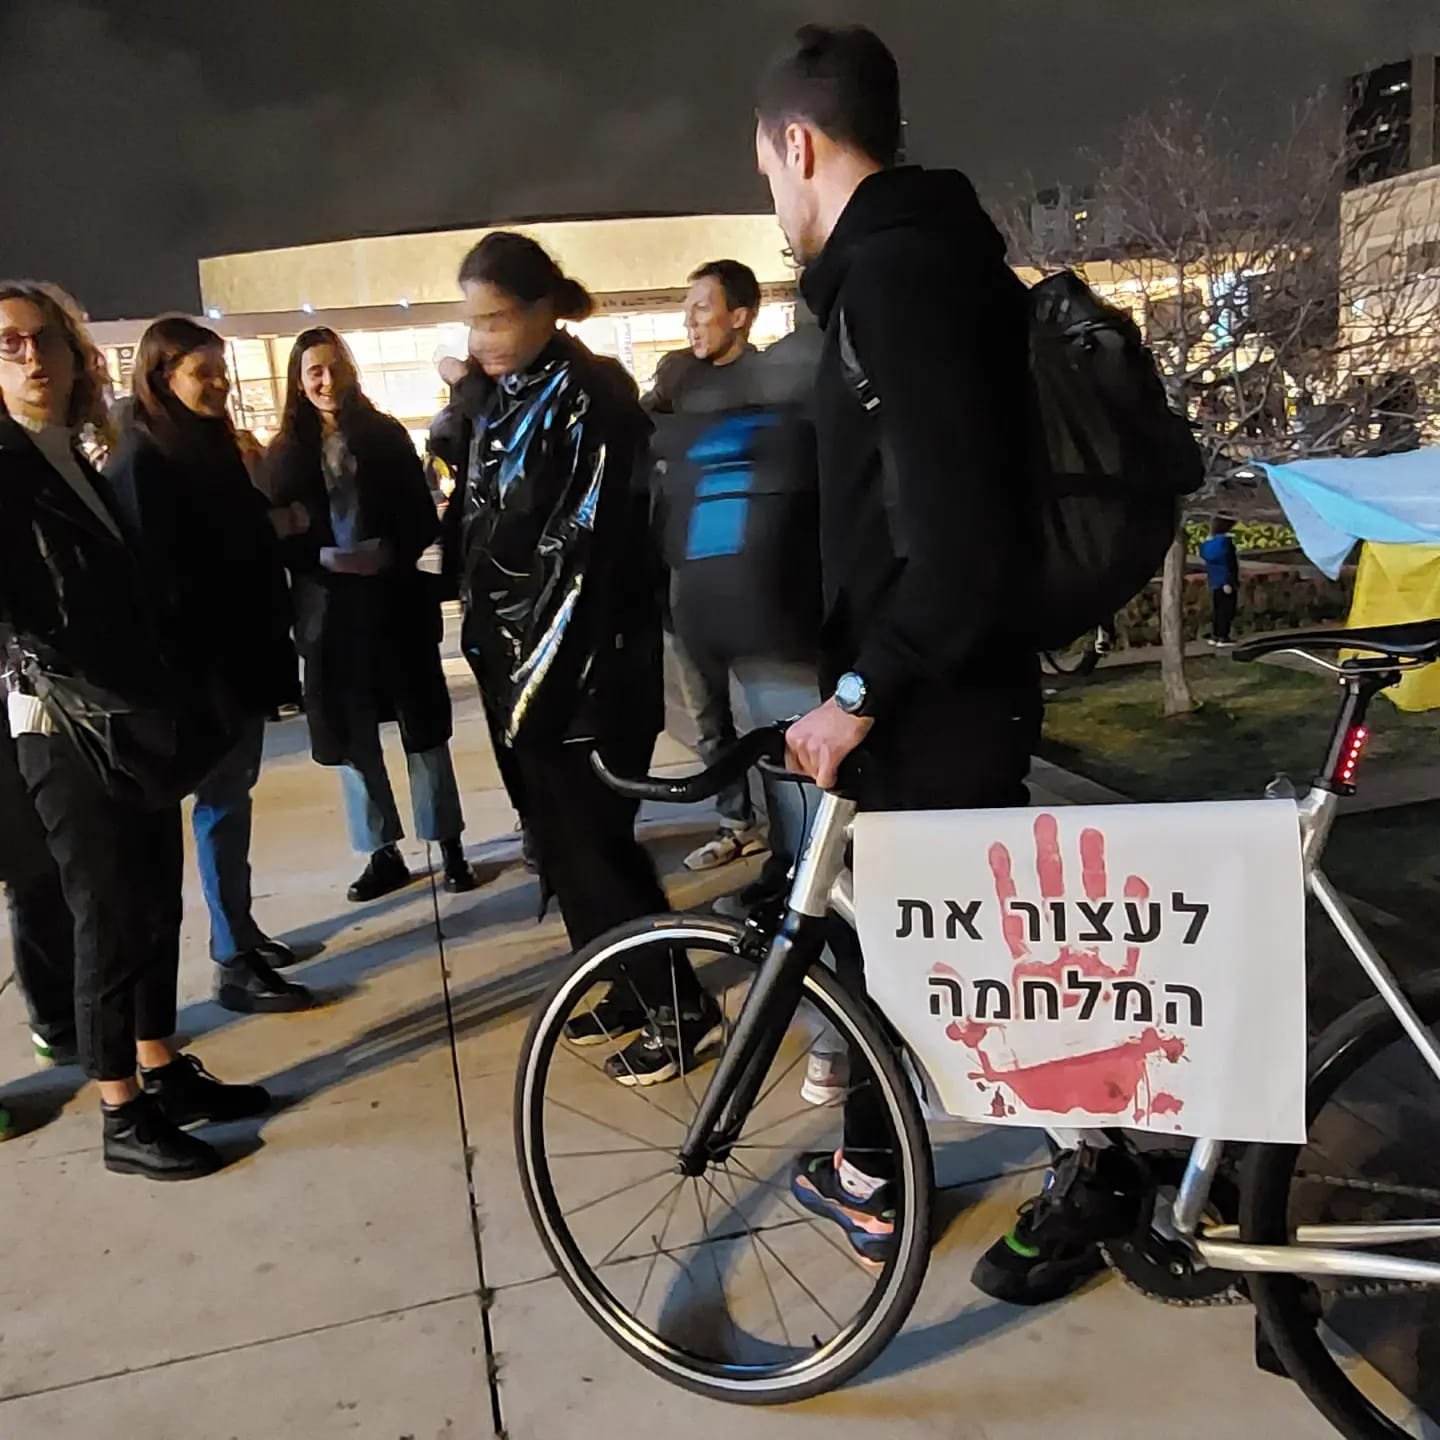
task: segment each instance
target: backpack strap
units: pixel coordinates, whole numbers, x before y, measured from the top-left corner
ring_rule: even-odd
[[[867,375],[859,358],[845,311],[841,309],[839,317],[838,340],[841,365],[845,379],[855,397],[867,413],[877,416],[882,493],[893,553],[898,560],[907,559],[909,549],[901,521],[897,470],[893,448],[880,414],[881,398]]]

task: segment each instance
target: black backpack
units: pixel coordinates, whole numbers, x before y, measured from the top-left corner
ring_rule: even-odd
[[[1036,426],[1029,467],[1032,485],[1031,534],[1035,567],[1029,586],[1029,613],[1021,618],[1028,640],[1039,650],[1059,649],[1110,619],[1155,576],[1176,533],[1180,500],[1203,484],[1205,463],[1186,418],[1172,410],[1155,364],[1132,318],[1096,295],[1077,274],[1065,270],[1041,281],[1030,289],[1030,363]],[[868,410],[879,405],[841,315],[840,355],[849,383]],[[882,479],[889,498],[894,478],[882,436]]]

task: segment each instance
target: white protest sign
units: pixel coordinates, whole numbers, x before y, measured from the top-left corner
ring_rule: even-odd
[[[947,1113],[973,1121],[1030,1126],[1123,1127],[1239,1141],[1300,1144],[1305,1138],[1306,1025],[1303,873],[1296,813],[1292,805],[1262,801],[1041,810],[875,813],[857,817],[854,834],[855,901],[868,989],[927,1073]]]

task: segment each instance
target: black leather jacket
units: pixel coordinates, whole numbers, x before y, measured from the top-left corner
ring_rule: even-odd
[[[170,676],[161,651],[139,564],[132,550],[93,513],[42,455],[21,426],[0,414],[0,623],[13,630],[12,648],[32,656],[42,670],[77,677],[132,704],[163,703],[170,690]],[[107,483],[85,464],[86,471],[103,502],[110,503]]]
[[[616,362],[596,357],[575,338],[561,332],[527,371],[501,380],[475,424],[466,479],[447,512],[447,542],[465,610],[462,644],[497,723],[501,743],[597,739],[661,728],[661,699],[658,560],[648,528],[648,500],[636,477],[649,428],[632,380]]]

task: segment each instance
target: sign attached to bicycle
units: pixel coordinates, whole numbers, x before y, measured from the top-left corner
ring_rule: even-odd
[[[856,913],[870,993],[906,1043],[931,1092],[951,1115],[980,1123],[1077,1128],[1117,1127],[1263,1143],[1303,1143],[1305,1137],[1306,1003],[1304,875],[1293,806],[1262,801],[1003,811],[878,813],[858,816],[853,834]]]

